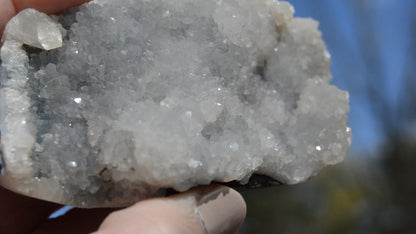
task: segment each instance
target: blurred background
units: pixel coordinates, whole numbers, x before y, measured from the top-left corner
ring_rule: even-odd
[[[352,147],[343,164],[327,168],[316,177],[299,185],[270,188],[242,192],[248,204],[248,216],[239,233],[405,233],[416,233],[416,50],[416,0],[289,0],[295,7],[297,17],[310,17],[319,21],[324,40],[332,56],[333,83],[342,89],[349,91],[351,110],[349,117],[349,124],[352,128],[354,137]]]

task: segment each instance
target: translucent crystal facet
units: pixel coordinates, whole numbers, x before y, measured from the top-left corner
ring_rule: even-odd
[[[60,29],[60,25],[56,23],[50,18],[45,14],[37,11],[33,9],[25,9],[18,13],[18,15],[11,19],[7,25],[3,34],[2,41],[10,40],[14,40],[21,43],[42,49],[49,50],[61,47],[62,45],[62,35]]]

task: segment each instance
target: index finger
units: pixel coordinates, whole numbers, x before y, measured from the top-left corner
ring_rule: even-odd
[[[74,6],[79,5],[90,0],[64,0],[66,1],[58,0],[0,0],[0,35],[1,35],[7,22],[18,12],[24,9],[29,8],[33,8],[38,10],[47,14],[53,14]]]
[[[67,0],[65,1],[59,0],[10,0],[8,1],[12,1],[17,12],[27,8],[34,8],[38,10],[47,14],[53,14],[74,6],[79,5],[88,1],[89,0]]]
[[[0,0],[0,36],[2,35],[4,28],[6,24],[16,13],[14,6],[11,0]]]

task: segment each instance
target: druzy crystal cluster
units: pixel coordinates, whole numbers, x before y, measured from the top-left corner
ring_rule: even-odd
[[[318,23],[311,19],[293,18],[294,9],[288,2],[269,0],[96,0],[56,16],[49,17],[32,9],[23,11],[10,22],[5,31],[1,50],[0,87],[1,171],[0,181],[3,186],[20,193],[61,203],[83,207],[122,206],[150,196],[161,195],[168,188],[183,191],[193,186],[214,182],[237,182],[244,185],[255,175],[262,175],[285,184],[298,183],[314,175],[324,166],[341,162],[351,143],[351,132],[347,126],[348,94],[331,85],[330,56],[318,30]]]

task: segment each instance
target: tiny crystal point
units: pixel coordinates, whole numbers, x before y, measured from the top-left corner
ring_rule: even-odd
[[[50,50],[58,48],[62,46],[62,34],[60,30],[60,25],[55,22],[45,14],[38,11],[34,9],[29,8],[23,10],[10,20],[6,26],[3,34],[2,41],[9,40],[14,40],[23,44],[46,50]]]

